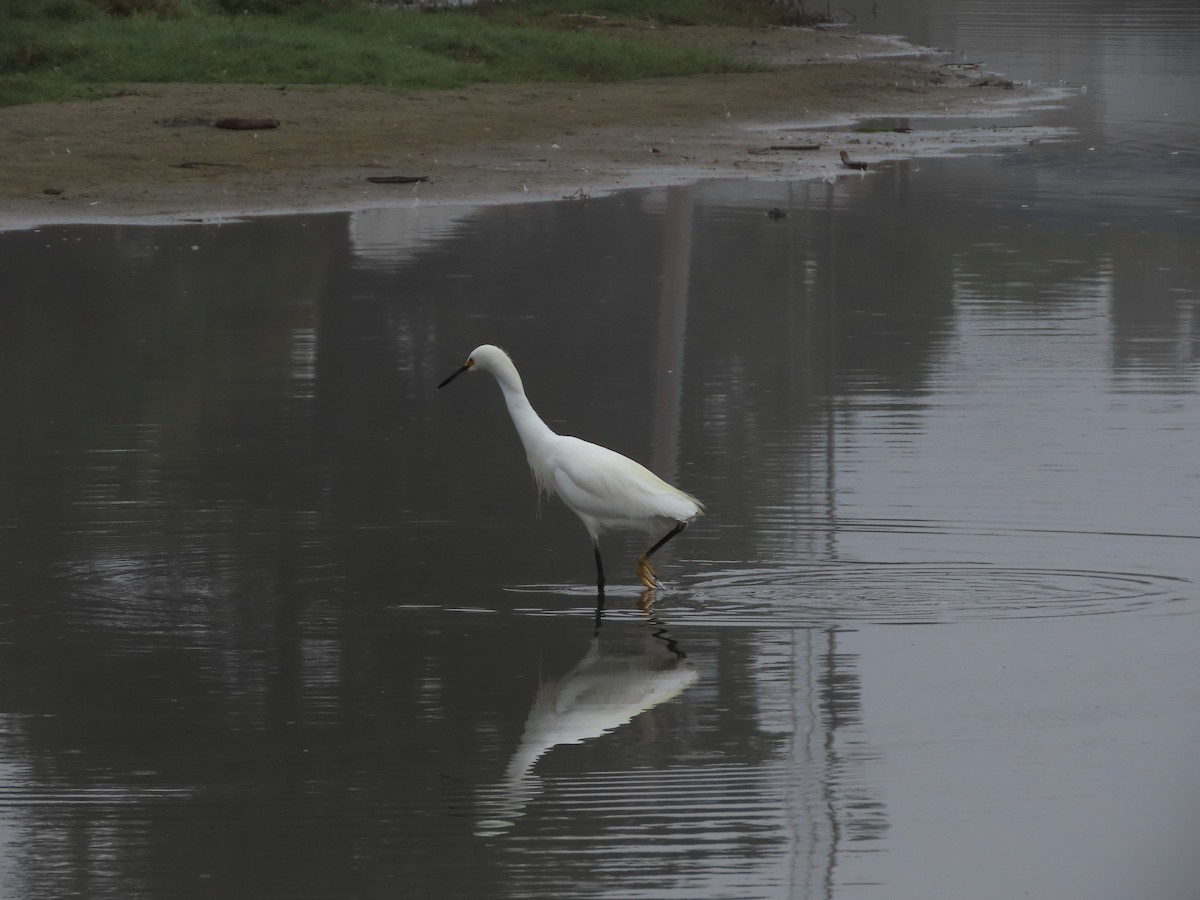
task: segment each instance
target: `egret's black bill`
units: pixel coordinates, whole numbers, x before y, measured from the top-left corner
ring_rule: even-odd
[[[470,364],[464,364],[458,369],[440,383],[437,387],[438,390],[445,386],[461,374],[470,368]]]

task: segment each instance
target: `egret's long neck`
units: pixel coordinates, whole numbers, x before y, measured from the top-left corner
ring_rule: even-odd
[[[544,486],[542,473],[538,466],[546,458],[550,444],[557,435],[546,425],[533,408],[525,394],[519,373],[511,361],[505,359],[502,364],[494,366],[491,370],[502,391],[510,415],[526,451],[529,462],[540,485]]]

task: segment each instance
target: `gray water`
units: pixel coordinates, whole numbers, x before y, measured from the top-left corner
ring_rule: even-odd
[[[1012,76],[1088,88],[1067,106],[1017,120],[1076,128],[1076,139],[954,159],[921,160],[830,184],[713,184],[522,207],[366,213],[199,226],[49,228],[0,237],[0,897],[283,897],[1194,898],[1200,872],[1200,244],[1200,13],[1192,3],[931,2],[859,23],[964,53]],[[641,597],[632,572],[641,537],[604,540],[611,587],[598,618],[588,537],[557,500],[539,504],[496,387],[481,376],[433,390],[483,340],[507,347],[547,422],[633,455],[705,500],[710,512],[662,551],[657,597]]]

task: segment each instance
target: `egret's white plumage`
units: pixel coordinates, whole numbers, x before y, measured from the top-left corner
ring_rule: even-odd
[[[667,483],[642,465],[605,447],[576,438],[555,433],[541,419],[527,399],[519,373],[509,356],[497,347],[486,344],[476,348],[460,368],[438,385],[440,389],[464,371],[485,371],[491,373],[499,385],[512,420],[525,449],[535,481],[543,492],[557,496],[581,519],[594,543],[599,588],[604,587],[604,574],[598,546],[599,535],[608,530],[638,529],[653,533],[667,527],[670,531],[638,559],[638,576],[648,588],[656,583],[647,558],[704,510],[699,500]]]

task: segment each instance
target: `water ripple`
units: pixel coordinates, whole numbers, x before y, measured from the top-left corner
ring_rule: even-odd
[[[1150,609],[1161,613],[1194,612],[1195,584],[1188,578],[1134,571],[1009,566],[982,562],[854,562],[828,561],[808,564],[775,564],[720,570],[690,578],[660,593],[658,609],[669,612],[670,624],[760,628],[805,628],[839,623],[910,624],[945,624],[972,620],[1048,618],[1118,614]],[[567,611],[559,605],[538,606],[522,603],[518,610],[533,615],[586,614],[586,602]],[[589,592],[584,586],[522,586],[522,593],[551,593],[582,598]],[[619,587],[609,591],[610,596],[637,595]]]
[[[1040,618],[1123,613],[1184,598],[1189,580],[1143,572],[1017,567],[971,562],[827,562],[810,565],[783,565],[709,573],[691,587],[687,605],[709,625],[749,625],[765,623],[795,627],[839,621],[908,624],[937,624],[976,619]],[[672,621],[679,624],[686,619],[686,612],[673,606]]]
[[[620,874],[620,897],[749,896],[737,883],[766,885],[772,896],[810,896],[810,891],[795,892],[796,885],[826,884],[846,843],[878,840],[888,829],[882,804],[864,799],[818,756],[799,765],[794,758],[763,766],[713,760],[669,768],[590,772],[577,776],[551,776],[540,780],[536,812],[517,825],[484,818],[477,833],[484,838],[503,839],[503,849],[515,866],[528,857],[586,858],[597,880],[590,890],[575,895],[613,895],[609,872]],[[679,856],[692,858],[685,878],[668,889],[660,877],[664,860]],[[508,790],[484,789],[478,798],[485,816],[509,800]],[[544,896],[545,885],[517,885],[511,896]],[[727,880],[724,893],[712,880]]]

